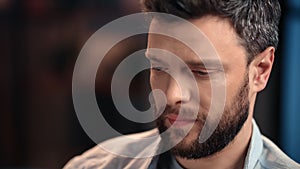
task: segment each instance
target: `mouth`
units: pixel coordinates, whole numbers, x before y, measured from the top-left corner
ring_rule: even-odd
[[[179,119],[179,115],[175,114],[170,114],[166,116],[167,121],[171,124],[169,125],[173,125],[177,127],[188,125],[191,125],[195,123],[196,119],[180,118]]]

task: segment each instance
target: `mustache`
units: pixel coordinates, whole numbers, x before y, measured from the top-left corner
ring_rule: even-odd
[[[156,110],[155,111],[155,117],[161,118],[165,118],[169,115],[179,115],[179,118],[182,119],[186,119],[200,121],[205,122],[207,115],[206,117],[206,113],[202,112],[199,112],[199,107],[198,109],[194,107],[185,107],[179,106],[173,107],[175,106],[166,105],[165,109],[163,110],[162,110],[163,108],[161,107]]]

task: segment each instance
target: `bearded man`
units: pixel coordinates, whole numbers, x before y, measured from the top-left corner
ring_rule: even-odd
[[[274,61],[274,55],[278,42],[278,28],[281,12],[280,5],[277,0],[229,0],[143,0],[144,12],[157,12],[171,14],[187,20],[203,33],[213,47],[215,52],[204,52],[210,50],[199,36],[194,35],[190,36],[189,42],[197,45],[202,51],[200,59],[197,52],[192,50],[184,43],[175,38],[149,33],[146,56],[151,63],[150,78],[150,83],[152,90],[161,90],[165,96],[163,100],[160,95],[153,95],[155,103],[157,129],[132,135],[130,137],[149,137],[158,133],[162,134],[161,139],[158,144],[143,144],[137,140],[126,142],[124,136],[107,141],[70,161],[64,168],[168,168],[179,169],[183,168],[222,169],[300,168],[298,164],[285,155],[275,144],[261,134],[253,118],[253,112],[257,93],[261,91],[266,87]],[[154,17],[150,26],[150,31],[165,29],[172,31],[172,28],[187,35],[192,33],[178,23],[170,20]],[[136,157],[120,156],[102,149],[100,145],[114,145],[120,153],[133,151],[141,147]],[[213,92],[212,85],[216,88],[222,88],[226,91],[222,112],[218,108],[223,106],[215,100],[222,102],[218,98],[213,101],[215,94],[217,97],[222,95],[222,90]],[[141,154],[151,150],[157,151],[169,147],[171,148],[154,155],[141,158]],[[206,136],[210,135],[206,140],[202,135],[202,131],[207,131]],[[161,104],[165,98],[166,105]],[[173,59],[174,54],[179,59]],[[218,58],[213,56],[217,52]],[[210,116],[211,110],[214,115]],[[217,114],[221,114],[218,119]]]

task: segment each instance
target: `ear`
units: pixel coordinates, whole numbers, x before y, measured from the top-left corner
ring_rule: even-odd
[[[274,47],[268,47],[268,48],[264,50],[264,51],[257,55],[251,64],[251,68],[253,73],[250,79],[253,83],[253,89],[255,92],[259,92],[263,90],[266,86],[271,72],[274,61],[274,57],[275,49]]]

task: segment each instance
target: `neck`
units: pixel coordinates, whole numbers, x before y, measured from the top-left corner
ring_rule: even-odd
[[[234,140],[229,143],[224,149],[217,153],[211,156],[195,160],[189,160],[176,156],[176,160],[185,168],[193,169],[195,168],[199,168],[199,166],[204,169],[212,169],[210,168],[219,169],[231,169],[233,168],[238,169],[242,169],[244,165],[244,163],[247,153],[249,143],[250,143],[252,131],[252,113],[249,113],[249,114],[248,118],[243,126],[240,131],[234,139]],[[248,112],[252,112],[251,110]]]

